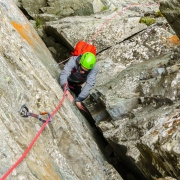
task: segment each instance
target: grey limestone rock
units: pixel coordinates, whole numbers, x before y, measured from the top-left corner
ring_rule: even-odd
[[[38,114],[43,111],[52,112],[56,108],[63,96],[63,92],[58,83],[58,78],[60,71],[47,48],[31,25],[19,9],[15,5],[13,1],[9,0],[0,0],[0,60],[1,64],[0,69],[0,133],[1,137],[0,142],[0,176],[3,176],[21,156],[42,126],[43,123],[32,117],[24,118],[20,116],[19,112],[21,105],[26,104],[31,112]],[[106,160],[97,145],[95,141],[93,132],[80,114],[74,114],[78,112],[66,99],[62,106],[52,118],[52,122],[48,124],[24,160],[20,164],[6,179],[12,180],[16,179],[37,180],[55,180],[98,179],[110,179],[114,177],[117,179],[122,179],[115,169],[106,165]],[[113,172],[109,177],[106,172]]]
[[[82,2],[82,9],[78,9],[77,4],[70,8],[66,6],[60,15],[54,7],[59,7],[59,1],[48,1],[50,7],[45,6],[39,8],[42,12],[41,16],[52,18],[55,21],[45,23],[46,31],[65,44],[71,51],[79,40],[92,41],[97,47],[98,52],[97,59],[99,66],[99,71],[95,88],[91,91],[91,95],[85,102],[94,119],[97,126],[110,145],[117,157],[137,175],[141,179],[155,180],[156,179],[180,179],[180,161],[179,157],[180,149],[179,111],[180,95],[180,59],[179,40],[174,36],[175,32],[179,37],[178,22],[178,1],[165,1],[161,2],[160,9],[165,17],[158,18],[156,23],[148,27],[144,24],[139,23],[140,17],[147,15],[151,15],[158,11],[159,6],[158,1],[149,0],[144,3],[140,1],[134,1],[103,0],[101,1],[108,9],[100,13],[93,14],[95,11],[91,0],[85,7]],[[70,167],[67,176],[75,178],[94,177],[94,170],[91,165],[93,155],[88,151],[96,152],[94,145],[86,152],[84,147],[86,143],[81,146],[81,137],[77,131],[81,131],[88,145],[88,135],[77,125],[75,129],[69,125],[73,122],[66,123],[66,119],[70,117],[71,121],[78,122],[73,113],[69,108],[64,107],[58,115],[57,125],[53,125],[54,137],[59,137],[54,141],[59,145],[55,146],[56,151],[48,150],[53,153],[52,158],[58,157],[55,162],[58,162],[61,166],[62,156],[65,163],[64,168],[60,166],[62,171],[61,175],[66,172],[66,167]],[[32,86],[33,82],[30,78],[26,83],[31,93],[36,94],[37,98],[36,102],[42,101],[42,95],[47,95],[46,88],[41,85],[45,90],[37,90]],[[7,118],[12,116],[9,112],[4,116],[7,121],[3,121],[5,125],[11,127],[8,138],[12,132],[18,137],[18,141],[23,150],[25,142],[22,136],[18,135],[8,122]],[[103,168],[108,168],[104,171],[111,176],[107,177],[102,173],[96,179],[111,178],[116,178],[117,175],[110,165],[105,163]],[[41,54],[41,60],[51,74],[55,78],[58,70],[54,71],[54,67],[48,66],[49,61],[44,62]],[[13,60],[12,53],[4,48],[2,48],[5,58]],[[6,75],[2,84],[12,84],[11,78],[10,74]],[[47,97],[44,103],[50,110],[51,101]],[[6,86],[2,85],[2,97],[6,96]],[[3,159],[2,163],[6,162],[6,154],[4,150],[2,154]],[[32,102],[26,93],[23,97],[29,102]],[[23,77],[21,71],[17,68],[15,68],[19,76]],[[29,162],[30,168],[35,175],[36,171]],[[71,14],[77,16],[57,19]],[[80,156],[77,156],[75,149],[81,150]],[[92,165],[97,168],[99,160]],[[55,92],[60,92],[55,83]],[[0,172],[4,171],[8,167],[3,167]],[[37,109],[42,109],[42,102]],[[15,90],[20,93],[21,92],[16,86]],[[7,107],[7,102],[1,105]],[[78,168],[75,162],[80,162]],[[37,110],[31,103],[32,109]],[[91,15],[89,16],[79,16],[77,15]],[[59,94],[55,93],[55,96],[59,97]],[[13,153],[9,148],[9,154]],[[115,18],[109,21],[114,15]],[[23,167],[26,169],[26,162]],[[52,17],[53,11],[56,12]],[[125,12],[122,10],[128,8]],[[30,71],[32,76],[34,72]],[[47,83],[47,87],[51,90]],[[83,166],[86,167],[83,171]]]
[[[180,18],[179,20],[180,11],[179,6],[180,8],[180,2],[177,0],[174,1],[170,0],[166,0],[162,1],[160,5],[160,9],[163,15],[164,15],[168,22],[176,33],[179,38],[180,36],[180,30],[179,32],[180,24]]]

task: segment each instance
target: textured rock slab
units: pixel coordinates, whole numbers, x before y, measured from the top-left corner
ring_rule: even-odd
[[[87,0],[83,1],[79,0],[67,0],[69,1],[63,0],[47,0],[49,1],[44,0],[40,0],[36,1],[32,0],[22,0],[20,6],[22,7],[21,8],[25,9],[30,16],[34,18],[38,17],[44,20],[49,21],[47,20],[52,20],[53,16],[57,17],[55,18],[60,18],[68,16],[77,15],[81,15],[79,16],[94,14],[94,13],[102,11],[104,5],[103,4],[100,0]],[[50,18],[51,16],[51,19],[48,19],[48,17]]]
[[[95,17],[97,16],[91,17],[69,17],[62,19],[58,21],[50,22],[46,23],[46,28],[48,33],[52,35],[51,31],[55,31],[57,35],[57,33],[66,40],[66,44],[68,44],[72,47],[74,47],[76,43],[80,40],[83,40],[87,42],[91,42],[93,40],[94,45],[98,46],[97,47],[97,52],[101,51],[120,42],[136,33],[141,31],[146,28],[146,24],[141,24],[139,23],[140,17],[128,18],[124,20],[119,16],[109,22],[109,18],[113,16],[113,14],[112,14],[108,16],[101,16]]]
[[[92,92],[92,96],[97,103],[102,103],[98,106],[104,106],[110,117],[106,114],[106,118],[102,114],[102,109],[105,115],[105,109],[100,108],[97,126],[100,128],[104,135],[115,151],[130,168],[141,178],[154,179],[154,177],[165,177],[170,173],[171,177],[179,178],[179,168],[177,165],[179,162],[178,153],[179,135],[179,119],[177,122],[175,129],[173,124],[169,126],[171,135],[164,129],[164,125],[167,119],[171,117],[177,107],[179,94],[178,82],[179,72],[179,49],[173,41],[174,36],[169,31],[169,26],[163,23],[154,25],[123,42],[112,47],[98,55],[100,70],[97,79],[96,87]],[[169,147],[169,151],[162,146],[159,139],[165,142],[165,147]],[[91,113],[97,117],[98,113],[94,110],[90,108]],[[175,144],[170,144],[172,140]],[[170,164],[172,156],[174,158]],[[161,134],[158,133],[161,128]],[[158,128],[157,132],[154,130]],[[163,156],[163,163],[161,160]],[[177,152],[173,151],[174,148]],[[158,135],[152,135],[153,133]],[[160,118],[162,117],[164,121]]]
[[[163,15],[164,15],[168,22],[171,26],[178,36],[180,39],[180,18],[179,20],[180,12],[179,8],[180,6],[180,2],[176,0],[176,1],[169,0],[165,0],[163,1],[162,1],[160,5],[160,9]]]
[[[0,131],[1,138],[0,143],[0,177],[13,165],[26,149],[42,125],[43,123],[32,117],[25,118],[21,117],[19,113],[20,107],[26,103],[30,111],[38,114],[39,112],[46,111],[51,113],[55,109],[63,95],[63,93],[57,81],[60,70],[55,66],[55,62],[46,47],[28,21],[11,0],[1,0],[0,5],[0,60],[1,64],[0,69]],[[68,101],[65,101],[62,107],[53,118],[53,120],[45,129],[24,161],[12,172],[7,179],[11,180],[18,179],[25,179],[34,180],[39,179],[44,180],[73,179],[71,180],[82,179],[110,179],[115,177],[121,179],[121,178],[112,167],[104,166],[105,160],[93,138],[92,133],[88,128],[83,118],[80,114],[74,115],[79,111],[72,111]],[[107,177],[108,172],[112,175]]]
[[[40,12],[40,8],[43,7],[47,5],[47,1],[45,0],[39,0],[35,1],[31,0],[22,0],[21,2],[23,7],[29,14],[31,16],[34,14],[39,14]]]
[[[122,158],[124,162],[128,164],[132,169],[136,169],[136,173],[142,174],[148,179],[153,179],[153,176],[158,177],[166,176],[169,174],[173,177],[179,179],[179,166],[177,165],[179,162],[179,112],[179,87],[179,66],[175,64],[169,66],[172,62],[169,55],[161,58],[152,60],[134,65],[131,66],[120,72],[118,76],[112,81],[96,88],[97,92],[96,93],[99,97],[99,101],[103,103],[106,107],[107,112],[111,115],[112,120],[104,121],[106,120],[99,121],[97,125],[102,130],[105,137],[114,149],[117,154]],[[134,101],[136,97],[139,101]],[[146,76],[142,76],[143,73]],[[128,102],[131,102],[129,106]]]
[[[169,27],[164,24],[160,24],[158,25],[154,25],[128,39],[110,48],[99,54],[97,58],[99,66],[99,72],[97,78],[96,86],[99,86],[107,83],[113,79],[118,76],[119,72],[131,65],[139,63],[148,61],[156,57],[161,56],[171,51],[172,47],[176,46],[171,40],[173,36],[169,31]],[[143,73],[142,73],[141,77],[142,78],[143,77]]]

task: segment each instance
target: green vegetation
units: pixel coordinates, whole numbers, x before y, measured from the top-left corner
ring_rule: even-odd
[[[59,14],[60,16],[60,11],[58,11],[54,14],[58,16]]]
[[[116,11],[118,10],[118,7],[117,7],[113,10]]]
[[[143,23],[144,23],[148,26],[149,26],[155,23],[156,21],[156,19],[151,17],[141,17],[140,21],[138,22]]]
[[[104,11],[108,9],[108,7],[107,6],[103,6],[102,11]]]
[[[36,28],[37,28],[41,27],[43,23],[42,22],[39,18],[38,16],[35,20],[35,22]]]
[[[155,13],[155,17],[163,17],[163,15],[160,10]]]

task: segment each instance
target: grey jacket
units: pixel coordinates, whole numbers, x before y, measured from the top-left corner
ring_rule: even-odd
[[[88,74],[80,74],[78,66],[79,65],[79,61],[81,56],[72,56],[68,62],[66,64],[63,70],[60,74],[60,84],[62,88],[66,83],[68,81],[74,82],[78,84],[82,84],[82,83],[86,82],[86,83],[82,89],[81,93],[79,95],[76,100],[76,101],[80,102],[84,100],[89,95],[90,91],[93,87],[95,85],[96,77],[96,76],[98,72],[98,66],[96,62],[95,66],[90,71]]]

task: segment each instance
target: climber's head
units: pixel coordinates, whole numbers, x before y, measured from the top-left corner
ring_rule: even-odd
[[[87,72],[93,68],[96,62],[96,58],[94,54],[90,52],[87,52],[83,54],[80,60],[80,69],[83,71],[87,71]]]

